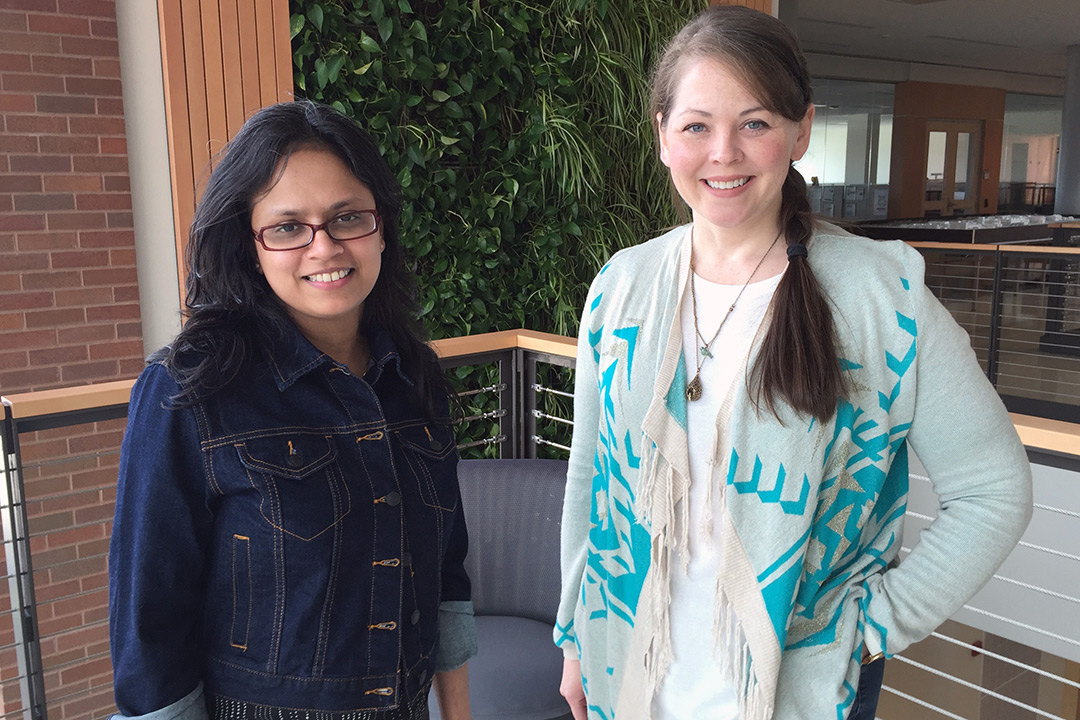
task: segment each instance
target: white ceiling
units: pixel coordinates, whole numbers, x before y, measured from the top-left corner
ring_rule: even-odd
[[[945,71],[952,69],[973,69],[1011,75],[1021,85],[1025,75],[1034,82],[1041,78],[1055,82],[1065,78],[1066,47],[1080,44],[1080,0],[794,0],[791,5],[798,15],[796,27],[803,50],[810,54],[882,59],[939,66]]]

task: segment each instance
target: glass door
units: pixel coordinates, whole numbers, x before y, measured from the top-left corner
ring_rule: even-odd
[[[928,123],[928,129],[923,217],[932,217],[977,214],[979,207],[979,172],[982,148],[982,127],[980,121],[945,121],[935,120]]]

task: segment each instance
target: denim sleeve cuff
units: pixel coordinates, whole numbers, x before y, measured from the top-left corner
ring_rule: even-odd
[[[210,720],[206,706],[203,685],[200,681],[195,689],[179,700],[165,707],[142,715],[132,716],[126,716],[118,713],[110,716],[109,720]]]
[[[435,661],[435,672],[445,672],[459,668],[477,653],[477,644],[473,605],[471,601],[445,601],[440,603],[439,612],[439,641]]]

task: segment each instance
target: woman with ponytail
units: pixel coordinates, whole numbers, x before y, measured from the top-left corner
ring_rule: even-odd
[[[775,18],[743,7],[718,5],[697,16],[671,41],[653,74],[652,108],[660,155],[679,197],[690,208],[693,222],[612,257],[593,282],[583,313],[578,349],[574,430],[562,527],[563,591],[554,638],[566,655],[561,689],[577,719],[770,720],[873,719],[886,658],[928,635],[984,584],[1019,539],[1031,513],[1030,468],[1007,413],[976,362],[967,337],[924,285],[922,256],[904,244],[857,238],[812,217],[802,176],[792,165],[807,151],[814,112],[805,61],[793,35]],[[899,564],[910,451],[917,454],[942,502],[938,517]]]

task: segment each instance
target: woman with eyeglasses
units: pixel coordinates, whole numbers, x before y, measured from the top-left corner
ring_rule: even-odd
[[[468,718],[467,659],[476,652],[469,581],[463,567],[468,541],[458,493],[455,443],[448,417],[448,394],[435,355],[422,341],[398,232],[399,187],[372,139],[345,115],[308,101],[266,107],[249,119],[223,152],[194,215],[187,251],[186,324],[171,345],[154,354],[133,389],[121,460],[110,560],[110,632],[116,704],[122,716],[161,718],[412,720],[428,717],[427,692],[433,681],[444,718]]]

